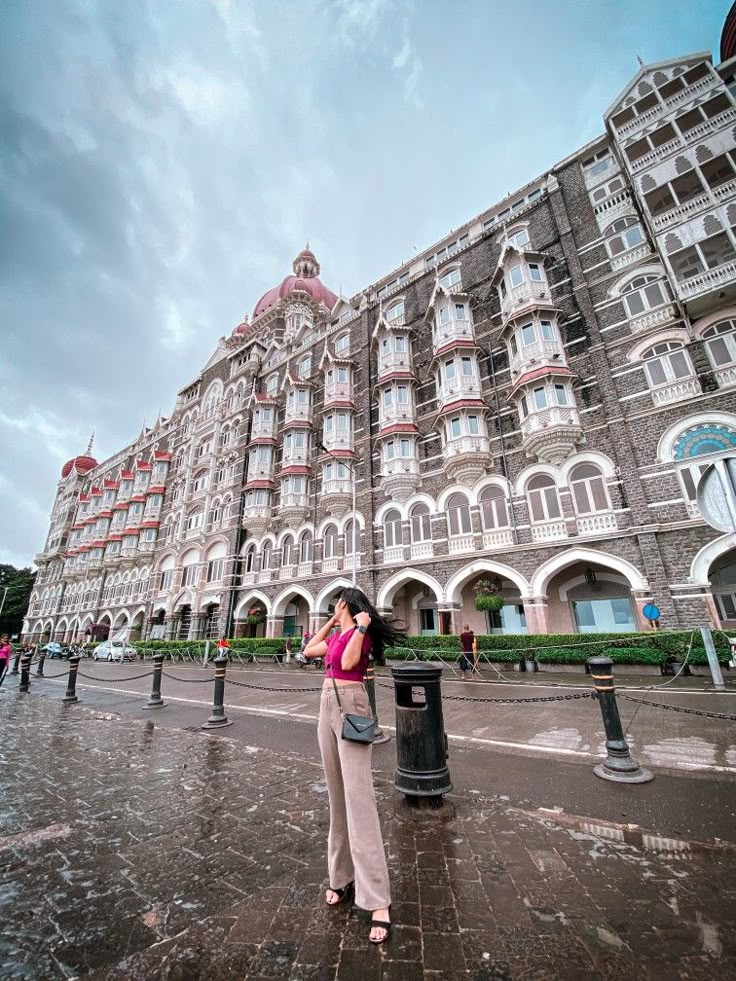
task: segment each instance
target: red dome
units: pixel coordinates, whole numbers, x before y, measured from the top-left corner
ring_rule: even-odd
[[[85,455],[81,455],[70,460],[63,466],[61,475],[63,479],[67,478],[71,473],[72,469],[76,469],[77,473],[82,475],[87,473],[98,466],[98,462],[90,456]]]
[[[279,286],[273,288],[263,295],[256,305],[253,314],[254,319],[294,291],[304,292],[331,311],[338,298],[332,291],[323,284],[319,278],[320,267],[318,261],[311,251],[307,246],[296,258],[293,263],[293,274],[286,276]]]

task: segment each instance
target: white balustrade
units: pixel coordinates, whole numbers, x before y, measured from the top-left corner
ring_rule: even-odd
[[[713,86],[718,80],[709,74],[707,76],[666,98],[665,103],[668,108],[676,105],[691,98],[699,92]]]
[[[701,193],[689,201],[674,208],[662,214],[655,216],[652,220],[653,226],[657,232],[659,232],[673,225],[682,223],[704,208],[711,206],[711,199],[708,193]]]
[[[619,136],[627,136],[634,132],[661,114],[664,110],[664,106],[658,102],[655,106],[625,123],[618,128],[614,122],[614,125]]]
[[[412,371],[411,359],[408,352],[401,353],[380,351],[378,361],[378,372],[379,376],[397,371]]]
[[[551,427],[562,426],[568,427],[572,426],[579,427],[580,421],[577,408],[571,406],[563,407],[556,406],[530,413],[521,423],[521,430],[524,437]]]
[[[682,380],[658,387],[652,390],[652,395],[655,405],[659,406],[676,402],[691,398],[702,393],[700,383],[696,378]]]
[[[518,309],[538,301],[551,302],[551,296],[546,282],[533,282],[525,280],[520,286],[510,288],[501,303],[502,315],[506,317]]]
[[[380,418],[380,427],[384,428],[391,425],[402,423],[416,424],[416,413],[413,398],[405,403],[401,403],[393,402],[389,405],[385,405],[381,399],[379,414]]]
[[[299,562],[297,570],[297,576],[300,578],[313,575],[313,563],[311,560],[304,562]]]
[[[344,401],[352,399],[352,386],[350,382],[326,382],[324,386],[324,403],[326,404],[332,401]]]
[[[660,161],[681,147],[682,144],[678,136],[668,142],[654,149],[632,162],[630,166],[632,171],[637,172]]]
[[[243,512],[243,521],[247,523],[249,521],[269,519],[271,513],[271,509],[270,505],[259,505],[245,505]]]
[[[632,264],[651,254],[650,246],[645,242],[616,256],[611,258],[611,265],[613,270],[619,270]]]
[[[259,583],[268,583],[272,581],[273,577],[273,570],[269,569],[259,571],[258,578]]]
[[[439,405],[443,406],[461,399],[481,399],[481,389],[479,381],[473,376],[465,376],[461,375],[448,381],[442,376],[438,397]]]
[[[307,508],[309,505],[309,497],[307,493],[282,493],[281,498],[281,509],[294,508]]]
[[[716,116],[704,122],[685,133],[684,137],[687,142],[693,142],[698,140],[705,136],[709,133],[733,122],[736,118],[736,108],[729,108]]]
[[[411,560],[429,558],[433,556],[433,546],[432,542],[419,542],[411,545]]]
[[[567,538],[567,531],[565,522],[562,520],[557,520],[536,524],[532,524],[531,528],[532,540],[535,542],[540,542],[563,539]]]
[[[250,435],[251,440],[259,438],[274,438],[276,429],[275,411],[270,420],[265,420],[254,414]]]
[[[302,422],[311,423],[312,417],[312,408],[311,399],[309,403],[301,403],[294,399],[291,400],[287,399],[284,417],[284,425],[287,426],[291,423],[298,422]]]
[[[728,366],[714,369],[714,373],[719,387],[722,388],[731,387],[736,385],[736,365]]]
[[[702,293],[706,293],[736,280],[736,260],[734,260],[678,283],[678,292],[682,298],[687,299]]]
[[[340,566],[340,557],[330,557],[322,560],[322,572],[334,572],[339,570]]]
[[[403,546],[397,546],[384,548],[383,553],[383,560],[384,564],[390,564],[404,561],[404,547]]]
[[[630,329],[636,334],[641,334],[660,327],[674,320],[677,314],[676,308],[671,303],[653,310],[649,310],[644,313],[632,318],[629,322]]]
[[[459,456],[468,454],[472,455],[485,454],[490,454],[490,446],[489,439],[485,436],[462,436],[457,438],[446,441],[443,450],[444,459],[446,460]]]
[[[433,328],[433,343],[435,350],[444,346],[452,341],[457,340],[474,341],[474,331],[471,319],[461,320],[450,318],[446,323],[439,324],[435,321]]]
[[[483,548],[488,550],[502,548],[509,546],[513,544],[513,533],[511,528],[506,529],[496,529],[483,532]]]
[[[419,461],[414,457],[405,457],[399,456],[389,460],[384,460],[382,464],[382,473],[384,477],[408,474],[418,476],[419,474]]]
[[[309,466],[311,452],[308,446],[298,447],[293,447],[284,446],[281,464],[282,467],[297,466]]]
[[[726,200],[736,195],[736,179],[734,179],[723,183],[712,189],[712,194],[720,201]]]
[[[246,586],[254,584],[256,581],[256,573],[252,571],[250,572],[244,572],[242,575],[242,585]]]
[[[450,554],[473,551],[475,547],[474,534],[459,536],[450,536],[448,543],[448,549]]]
[[[562,345],[557,339],[553,340],[541,339],[527,345],[523,345],[516,355],[512,356],[510,363],[511,374],[519,374],[540,363],[556,362],[564,365],[566,362]]]
[[[352,483],[350,479],[343,480],[337,479],[324,479],[322,486],[322,491],[323,495],[352,495]]]
[[[282,566],[279,571],[279,579],[283,581],[292,580],[296,578],[297,566],[295,565],[288,565],[286,566]]]
[[[352,450],[352,434],[350,430],[344,429],[340,429],[329,432],[323,432],[322,443],[327,450],[333,452],[336,450]]]
[[[584,516],[577,517],[577,527],[579,535],[594,535],[617,530],[617,523],[616,516],[611,513],[598,513]]]

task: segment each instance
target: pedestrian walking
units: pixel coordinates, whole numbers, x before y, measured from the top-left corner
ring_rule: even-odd
[[[10,659],[13,653],[13,649],[10,642],[10,638],[8,634],[5,634],[0,637],[0,686],[9,668]]]
[[[405,634],[379,614],[362,591],[354,587],[344,588],[336,605],[334,616],[311,638],[304,651],[307,658],[324,658],[326,675],[322,690],[318,728],[318,737],[329,797],[330,821],[328,840],[328,863],[329,885],[325,899],[328,905],[335,906],[355,895],[356,904],[372,914],[369,941],[374,944],[383,944],[390,936],[390,885],[371,771],[372,747],[370,743],[355,742],[343,737],[343,718],[351,714],[367,718],[372,716],[371,707],[363,681],[371,653],[377,664],[384,663],[384,649],[401,641]],[[336,625],[340,631],[327,638]]]
[[[477,663],[476,642],[474,633],[470,628],[466,623],[460,636],[461,644],[461,655],[458,663],[463,679],[467,681],[467,672],[471,672],[471,679],[476,681],[476,675],[480,677]]]

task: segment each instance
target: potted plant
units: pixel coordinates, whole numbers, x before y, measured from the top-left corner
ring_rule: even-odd
[[[480,611],[497,612],[501,610],[504,605],[504,599],[500,592],[501,586],[500,582],[493,582],[486,578],[482,578],[477,581],[474,586],[474,604],[476,609]]]
[[[245,619],[247,624],[255,626],[264,622],[266,618],[265,610],[262,607],[254,606],[249,608]]]

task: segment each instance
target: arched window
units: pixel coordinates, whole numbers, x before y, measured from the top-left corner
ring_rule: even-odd
[[[305,357],[299,362],[298,369],[298,374],[300,378],[306,378],[310,375],[312,367],[312,360],[311,355]]]
[[[199,509],[191,512],[188,516],[186,526],[188,531],[194,531],[202,527],[204,520],[204,511]]]
[[[335,353],[339,353],[346,354],[350,347],[350,337],[349,333],[343,333],[335,341],[334,350],[335,348]]]
[[[670,295],[664,280],[653,275],[645,275],[634,279],[623,288],[622,295],[629,318],[636,317],[648,310],[656,308],[670,301]]]
[[[467,499],[461,494],[457,493],[450,496],[447,502],[446,508],[450,535],[455,536],[470,534],[472,529],[470,514],[470,507]]]
[[[582,463],[574,467],[570,475],[570,486],[577,514],[581,516],[592,513],[609,511],[611,507],[603,474],[598,467],[590,463]]]
[[[323,557],[326,559],[335,558],[338,554],[338,538],[337,527],[331,523],[324,531],[323,540]]]
[[[247,573],[251,573],[255,571],[256,548],[255,545],[250,545],[246,551],[245,556],[245,566],[244,571]]]
[[[736,320],[724,320],[706,329],[702,335],[709,358],[715,370],[736,364]]]
[[[688,354],[683,344],[678,342],[666,341],[655,345],[643,353],[642,357],[648,381],[651,388],[671,384],[675,381],[694,376],[694,370]]]
[[[295,548],[293,536],[287,535],[282,544],[282,551],[281,560],[282,566],[290,566],[296,562],[296,556],[294,553]]]
[[[201,470],[195,474],[192,483],[192,493],[197,493],[206,490],[208,483],[208,470]]]
[[[483,489],[480,496],[480,506],[483,530],[488,531],[507,527],[509,523],[505,495],[502,488],[494,484]]]
[[[211,529],[220,523],[222,516],[222,506],[220,501],[217,500],[212,503],[208,519],[208,524]]]
[[[391,509],[385,515],[383,520],[384,532],[384,548],[391,548],[401,546],[403,542],[402,535],[402,524],[400,512],[395,509]]]
[[[416,504],[412,507],[410,512],[411,526],[411,537],[412,543],[418,543],[431,541],[431,530],[430,513],[428,505],[420,502]]]
[[[345,524],[344,535],[344,539],[345,545],[344,550],[346,555],[353,555],[353,534],[355,534],[356,551],[360,553],[360,527],[352,518]]]
[[[614,257],[637,246],[645,241],[643,232],[637,218],[630,216],[621,218],[611,224],[604,233],[610,255]]]
[[[683,489],[685,502],[693,514],[700,515],[696,504],[697,488],[700,479],[707,468],[716,458],[726,455],[731,456],[736,452],[736,429],[724,424],[714,423],[702,423],[685,429],[674,444],[673,457]]]
[[[530,511],[532,521],[538,523],[561,518],[562,514],[557,488],[553,479],[548,474],[539,474],[530,480],[527,488]]]
[[[300,562],[304,563],[311,562],[313,558],[313,540],[311,532],[306,531],[302,533],[300,540],[299,549]]]
[[[272,558],[273,546],[270,540],[267,540],[264,544],[262,550],[262,559],[261,566],[262,570],[270,570],[272,566]]]

